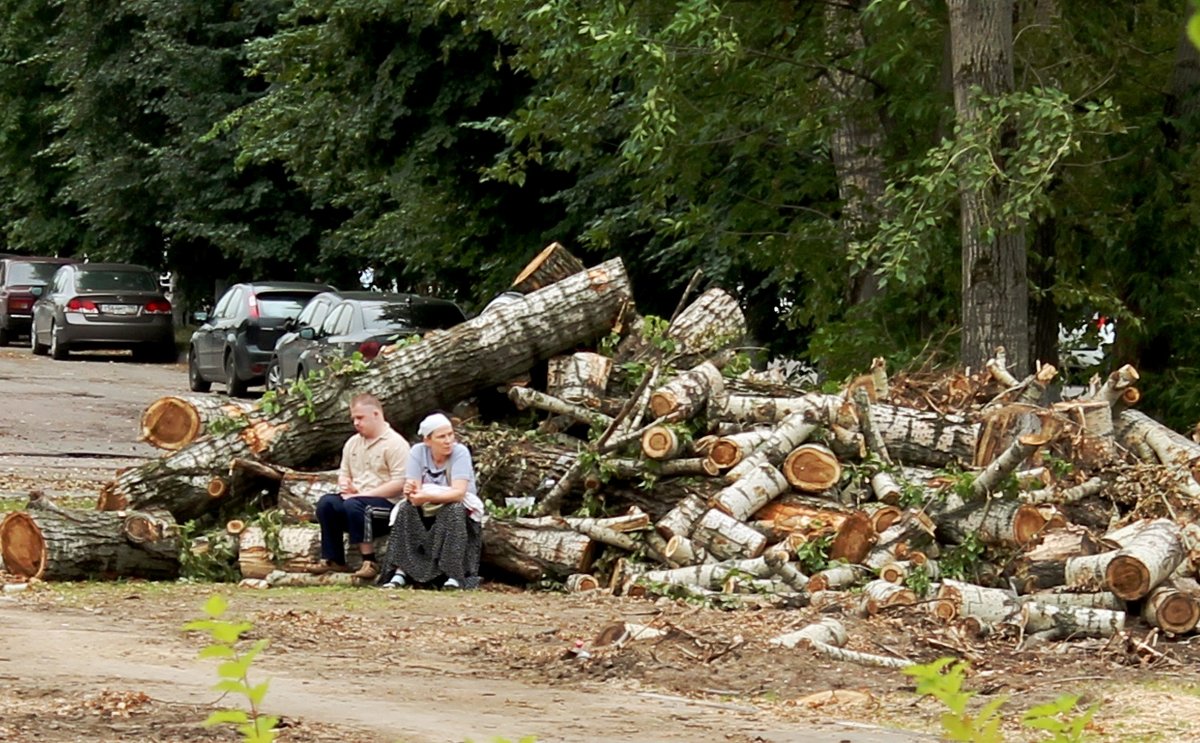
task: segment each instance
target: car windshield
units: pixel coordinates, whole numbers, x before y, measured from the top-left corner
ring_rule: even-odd
[[[25,284],[47,284],[51,279],[61,264],[40,262],[14,262],[9,264],[8,283],[12,285]]]
[[[256,294],[260,318],[296,318],[313,297],[311,293],[262,292]]]
[[[425,329],[442,329],[451,327],[465,321],[462,312],[455,305],[438,303],[437,304],[372,302],[363,304],[364,322],[368,329],[388,330]]]
[[[156,275],[146,271],[114,269],[84,269],[79,272],[76,284],[79,292],[84,293],[103,293],[120,291],[158,292],[159,288]]]

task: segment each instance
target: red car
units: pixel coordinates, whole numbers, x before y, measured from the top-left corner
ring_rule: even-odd
[[[33,291],[36,286],[44,289],[60,266],[69,263],[76,263],[75,259],[65,258],[30,256],[7,256],[0,260],[0,346],[7,345],[18,337],[29,333],[33,306],[37,298]]]

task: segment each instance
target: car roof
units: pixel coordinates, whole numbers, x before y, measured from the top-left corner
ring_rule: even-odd
[[[67,264],[79,269],[90,270],[135,270],[153,273],[148,267],[139,264],[119,263],[104,263],[90,262],[88,263],[79,263]]]
[[[335,288],[326,284],[311,282],[277,281],[254,281],[252,282],[242,282],[241,285],[248,287],[257,292],[285,291],[337,292]]]
[[[375,302],[400,304],[401,303],[435,305],[455,305],[453,301],[408,293],[397,293],[365,291],[351,291],[339,293],[342,299],[360,302]]]
[[[66,257],[40,256],[21,256],[8,254],[3,256],[0,260],[12,263],[20,262],[27,263],[52,263],[63,264],[78,263],[78,259]]]

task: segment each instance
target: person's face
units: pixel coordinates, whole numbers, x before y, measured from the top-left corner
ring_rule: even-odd
[[[433,454],[439,458],[445,458],[449,455],[455,442],[455,436],[452,426],[446,426],[436,430],[425,438],[425,442],[430,448]]]
[[[351,418],[356,431],[367,438],[375,438],[383,428],[383,418],[382,411],[371,405],[354,405],[351,409]]]

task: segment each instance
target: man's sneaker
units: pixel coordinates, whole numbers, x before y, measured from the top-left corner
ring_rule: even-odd
[[[380,587],[383,589],[396,589],[404,587],[408,584],[405,575],[402,573],[398,572],[393,575],[392,579]]]
[[[379,576],[379,569],[377,563],[372,560],[366,560],[358,570],[353,574],[355,578],[363,580],[373,580]]]
[[[454,578],[448,578],[443,585],[443,589],[456,590],[462,587],[460,583]]]

